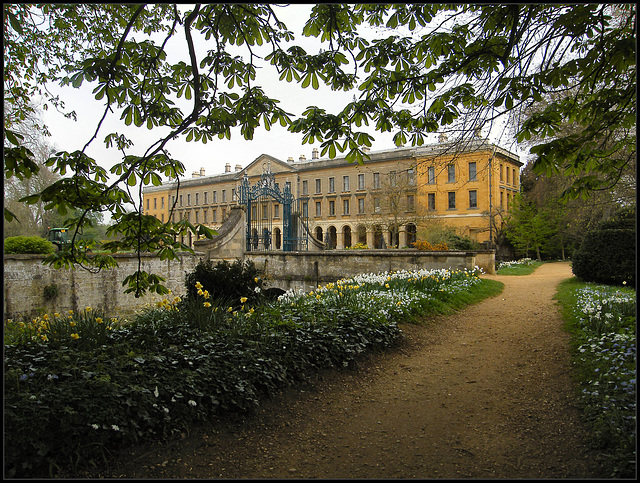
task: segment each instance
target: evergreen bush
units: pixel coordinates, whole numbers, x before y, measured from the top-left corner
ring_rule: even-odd
[[[586,234],[574,257],[572,269],[575,276],[585,281],[613,285],[627,285],[635,287],[636,258],[636,243],[635,210],[624,210],[611,219],[600,224],[598,228]]]
[[[17,236],[13,237],[7,237],[4,241],[4,254],[46,254],[55,253],[54,245],[46,239],[36,236]]]

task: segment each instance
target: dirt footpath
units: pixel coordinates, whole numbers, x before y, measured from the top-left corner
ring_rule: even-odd
[[[370,357],[354,371],[325,374],[312,384],[286,391],[266,404],[257,415],[242,417],[221,426],[216,432],[197,432],[164,448],[148,448],[126,455],[113,476],[136,478],[568,478],[601,477],[595,453],[587,447],[585,429],[580,421],[570,380],[569,337],[563,330],[557,304],[552,300],[557,283],[572,276],[569,263],[544,264],[529,276],[485,276],[505,283],[504,292],[452,316],[435,318],[425,327],[402,325],[407,339],[400,349]]]

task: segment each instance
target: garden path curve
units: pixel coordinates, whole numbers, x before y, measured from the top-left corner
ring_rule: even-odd
[[[602,477],[594,452],[587,446],[587,434],[577,411],[570,376],[569,339],[553,297],[559,282],[572,276],[569,263],[545,263],[529,276],[484,276],[505,283],[504,292],[451,316],[434,318],[426,326],[400,325],[407,338],[399,349],[369,357],[353,371],[325,373],[304,387],[287,389],[264,405],[255,416],[240,416],[213,432],[197,431],[167,446],[149,447],[123,454],[112,476],[139,478],[565,478]]]

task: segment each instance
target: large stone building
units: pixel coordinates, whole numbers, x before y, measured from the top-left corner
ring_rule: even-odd
[[[522,164],[515,154],[478,138],[462,147],[457,143],[449,143],[441,136],[440,143],[421,147],[404,147],[367,153],[370,158],[361,165],[346,162],[344,158],[327,159],[319,157],[318,150],[314,149],[310,160],[304,157],[282,161],[264,153],[246,167],[236,164],[234,171],[228,162],[224,173],[206,176],[204,168],[192,174],[192,178],[144,189],[144,211],[162,220],[187,218],[193,223],[218,228],[239,201],[240,185],[244,178],[254,185],[266,171],[272,173],[278,186],[282,189],[286,186],[300,203],[298,208],[307,221],[308,228],[315,238],[332,248],[345,248],[361,243],[373,248],[388,246],[408,247],[417,239],[426,239],[429,229],[452,227],[459,234],[480,242],[488,242],[491,238],[488,212],[507,211],[520,186],[519,177]],[[269,218],[273,235],[271,248],[281,249],[282,208],[276,200],[259,205],[259,218]],[[194,240],[189,238],[182,241],[192,246]]]

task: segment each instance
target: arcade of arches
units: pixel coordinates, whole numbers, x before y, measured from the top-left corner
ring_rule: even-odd
[[[370,248],[405,247],[411,247],[416,240],[416,234],[417,232],[415,224],[409,224],[402,226],[398,229],[382,227],[381,225],[370,227],[359,225],[353,228],[350,225],[346,224],[338,227],[331,225],[324,229],[320,226],[316,226],[312,233],[317,240],[325,243],[328,248],[338,249],[351,247],[357,244],[361,244],[366,245]]]

